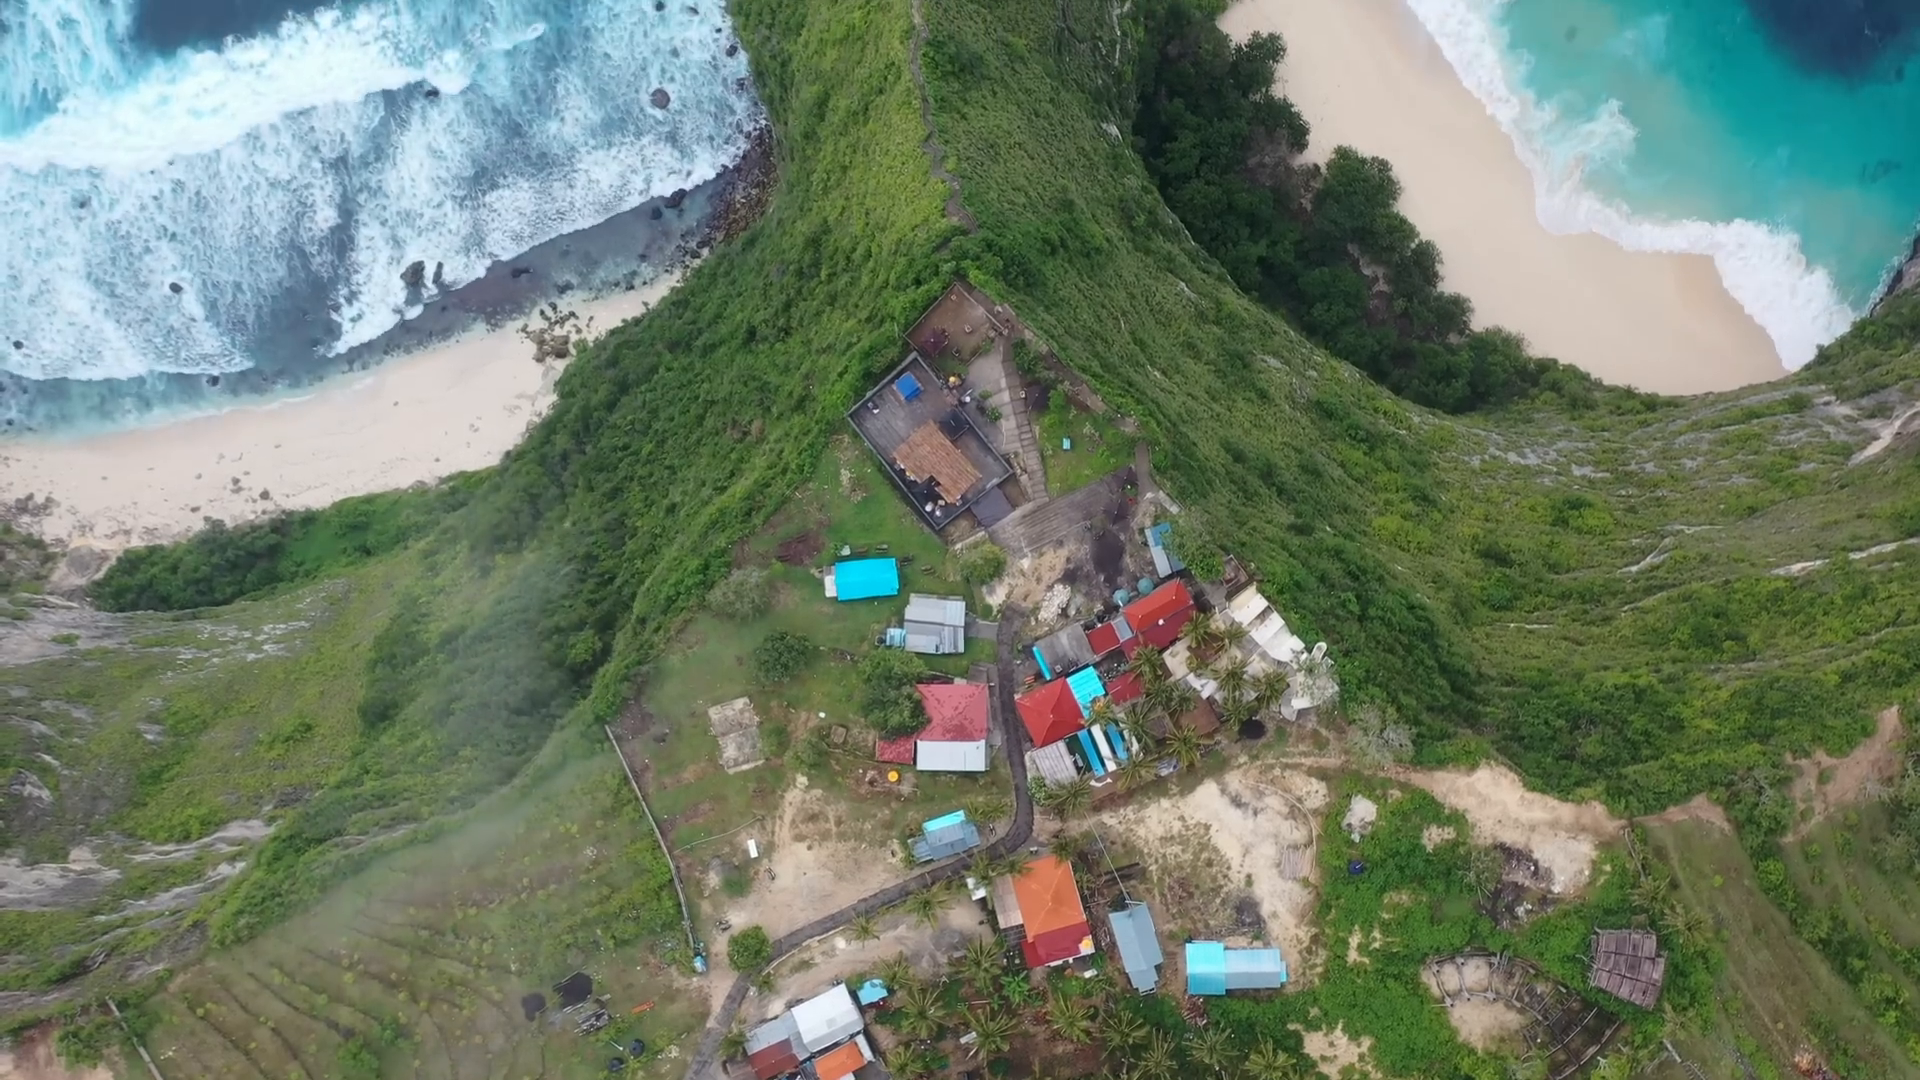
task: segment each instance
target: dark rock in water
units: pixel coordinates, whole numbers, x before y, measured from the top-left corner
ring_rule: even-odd
[[[649,218],[656,221],[663,219],[664,212],[660,206],[656,205],[650,209]]]
[[[431,282],[436,289],[445,289],[444,270],[444,262],[436,261],[431,278]]]
[[[400,278],[409,290],[417,290],[422,288],[426,279],[426,268],[424,260],[417,260],[407,266]]]
[[[556,292],[560,295],[565,295],[571,292],[575,287],[575,283],[571,281],[563,281],[557,287]]]
[[[83,194],[74,196],[73,203],[74,210],[84,210],[90,207],[91,200],[90,196]]]
[[[20,350],[24,350],[25,346],[23,340],[16,339],[11,342],[13,348],[17,351]]]
[[[437,87],[429,86],[425,90],[423,96],[429,100],[437,99],[441,96],[441,92]]]
[[[736,56],[739,50],[739,46],[737,42],[728,45],[725,51],[725,55],[730,58]]]
[[[169,282],[168,287],[169,291],[175,295],[180,295],[184,290],[183,286],[177,282]]]
[[[510,273],[510,277],[516,280],[533,272],[530,267],[513,267]]]
[[[671,193],[665,200],[664,205],[670,209],[678,209],[684,202],[689,193],[687,189],[681,188]]]
[[[686,11],[690,14],[697,16],[700,14],[700,10],[697,6],[689,4],[686,8]]]
[[[664,0],[655,0],[653,7],[655,12],[664,12],[666,5]]]
[[[1870,311],[1870,315],[1877,312],[1881,305],[1893,297],[1920,286],[1920,235],[1916,235],[1912,242],[1907,256],[1889,279],[1884,291]]]
[[[665,88],[657,87],[651,92],[649,100],[653,107],[657,109],[667,109],[671,102],[671,95]]]
[[[205,381],[208,387],[219,387],[221,378],[218,374],[208,375]]]

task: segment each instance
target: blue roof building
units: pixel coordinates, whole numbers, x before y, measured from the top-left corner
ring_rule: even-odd
[[[874,1005],[888,997],[889,989],[883,980],[876,978],[871,978],[861,985],[856,992],[856,1000],[863,1007]]]
[[[923,823],[923,836],[912,839],[910,848],[916,862],[932,862],[965,852],[980,845],[982,841],[977,826],[968,820],[964,811],[955,811],[947,815]]]
[[[1287,968],[1279,950],[1271,948],[1228,948],[1219,942],[1194,941],[1186,945],[1188,993],[1197,996],[1219,996],[1235,990],[1280,988],[1287,980]]]
[[[1157,985],[1158,968],[1164,958],[1149,910],[1145,904],[1133,902],[1121,911],[1109,913],[1108,917],[1127,977],[1132,986],[1141,994],[1153,993]]]
[[[840,561],[834,565],[828,585],[830,594],[842,602],[874,598],[896,596],[900,590],[899,567],[893,558],[868,558]]]
[[[1163,579],[1187,568],[1185,563],[1166,546],[1172,525],[1170,521],[1154,525],[1144,530],[1157,575]]]
[[[1091,716],[1094,701],[1106,695],[1106,688],[1098,672],[1093,667],[1086,667],[1068,676],[1066,680],[1069,688],[1080,706],[1083,715]]]

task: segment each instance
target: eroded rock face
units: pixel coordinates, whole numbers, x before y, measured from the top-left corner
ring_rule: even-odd
[[[1920,234],[1912,242],[1908,255],[1889,280],[1885,290],[1874,306],[1874,313],[1891,298],[1920,286]]]

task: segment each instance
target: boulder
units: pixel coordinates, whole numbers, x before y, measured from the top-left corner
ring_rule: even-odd
[[[424,260],[416,260],[407,266],[400,277],[409,290],[418,290],[422,288],[426,279],[426,265]]]
[[[175,295],[180,295],[184,290],[183,286],[178,282],[169,282],[168,287],[169,291]]]
[[[664,204],[668,209],[677,209],[684,203],[685,199],[689,193],[687,189],[679,188],[674,191],[665,199]]]
[[[649,99],[654,108],[664,110],[671,104],[671,94],[664,87],[657,87],[651,91]]]

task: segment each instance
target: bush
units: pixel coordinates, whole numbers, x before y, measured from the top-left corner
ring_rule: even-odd
[[[747,973],[760,971],[772,961],[772,943],[765,928],[756,924],[742,929],[729,938],[727,945],[727,953],[729,964],[736,972]]]
[[[1007,560],[1005,550],[990,542],[980,542],[967,547],[958,557],[958,567],[961,577],[969,583],[982,584],[995,580],[1005,571]]]
[[[1204,525],[1190,514],[1174,518],[1165,542],[1170,552],[1177,556],[1200,581],[1220,581],[1224,576],[1225,570],[1223,554]]]
[[[771,594],[766,570],[755,567],[734,569],[709,595],[709,606],[719,616],[738,621],[746,621],[764,612],[770,604]]]
[[[876,649],[862,658],[858,667],[861,687],[860,705],[866,720],[882,737],[900,737],[922,730],[926,722],[915,686],[926,673],[926,667],[915,654],[893,649]]]
[[[815,646],[807,636],[785,631],[774,631],[761,640],[752,653],[752,663],[756,679],[765,684],[785,682],[800,673],[815,658]]]
[[[61,1027],[54,1039],[54,1048],[62,1063],[73,1069],[90,1069],[101,1065],[106,1050],[116,1044],[120,1034],[113,1021],[104,1017],[94,1019]]]
[[[771,722],[762,725],[760,732],[762,750],[769,759],[784,759],[791,746],[791,730],[785,723]]]

